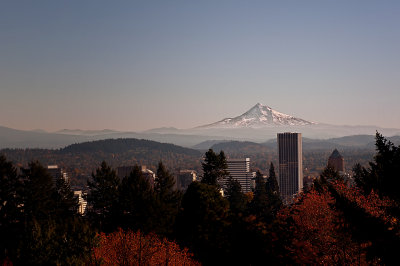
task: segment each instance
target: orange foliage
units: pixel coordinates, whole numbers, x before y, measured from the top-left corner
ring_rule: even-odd
[[[332,183],[327,187],[323,188],[322,192],[318,192],[313,188],[308,192],[303,194],[296,198],[295,203],[281,210],[277,217],[279,223],[291,232],[291,239],[285,247],[289,255],[297,264],[322,264],[326,265],[347,264],[368,264],[366,256],[366,250],[371,244],[370,240],[365,239],[360,242],[356,242],[352,237],[351,229],[353,225],[349,225],[342,210],[337,209],[337,203],[335,197],[339,197],[356,207],[369,216],[377,218],[385,224],[389,230],[399,227],[399,221],[387,211],[389,207],[394,206],[394,202],[386,198],[382,198],[373,191],[368,195],[364,195],[360,189],[354,187],[350,188],[340,180]]]
[[[182,249],[174,242],[163,239],[159,239],[155,234],[145,235],[139,231],[138,232],[126,231],[120,230],[107,235],[103,233],[100,234],[100,243],[98,247],[94,248],[93,253],[93,259],[105,265],[201,265],[192,259],[192,254],[186,249]]]
[[[297,263],[304,264],[321,264],[325,265],[342,264],[352,264],[361,259],[361,250],[359,245],[352,241],[350,234],[347,234],[345,230],[346,226],[340,212],[336,210],[334,206],[335,200],[326,189],[321,194],[313,189],[312,190],[298,197],[293,205],[286,208],[281,211],[278,216],[279,220],[284,222],[291,227],[291,232],[293,232],[293,237],[292,242],[287,248]]]
[[[387,198],[380,198],[378,194],[373,191],[366,197],[358,188],[349,188],[341,182],[337,182],[333,184],[334,189],[342,196],[343,196],[349,201],[354,203],[361,208],[367,213],[373,217],[379,218],[389,225],[394,226],[398,224],[398,220],[394,217],[390,216],[386,211],[388,207],[396,205],[395,203]]]

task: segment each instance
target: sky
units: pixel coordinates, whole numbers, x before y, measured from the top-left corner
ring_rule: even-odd
[[[278,111],[311,121],[340,125],[373,125],[390,128],[400,128],[400,1],[347,0],[343,1],[277,1],[108,1],[95,0],[77,1],[25,1],[5,0],[0,2],[0,125],[18,129],[43,129],[49,131],[64,129],[111,129],[127,131],[138,131],[161,127],[189,128],[240,115],[259,102]]]

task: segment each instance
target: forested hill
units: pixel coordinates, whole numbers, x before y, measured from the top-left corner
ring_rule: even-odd
[[[150,169],[154,170],[160,160],[171,170],[179,169],[191,169],[200,170],[202,153],[196,150],[182,147],[176,145],[146,140],[132,139],[107,139],[70,145],[64,148],[58,150],[46,149],[6,149],[0,150],[0,154],[4,155],[19,167],[26,167],[29,162],[37,160],[46,166],[56,164],[66,169],[68,173],[72,178],[73,185],[84,185],[94,170],[99,167],[102,161],[105,161],[114,168],[121,166],[140,165],[145,165]]]
[[[181,154],[185,155],[194,156],[199,156],[202,154],[198,151],[193,149],[186,148],[172,144],[156,142],[156,141],[128,138],[130,139],[110,139],[73,144],[59,150],[59,152],[63,154],[70,153],[102,152],[107,153],[123,153],[128,152],[133,150],[137,150],[146,151],[155,150],[160,152]]]

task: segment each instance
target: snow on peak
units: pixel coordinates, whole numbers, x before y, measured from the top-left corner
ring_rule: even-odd
[[[220,127],[225,128],[244,128],[242,127],[256,128],[268,126],[303,126],[315,124],[316,123],[311,122],[282,113],[272,109],[271,107],[258,103],[243,114],[239,116],[232,118],[226,118],[222,120],[212,124],[201,126],[204,128],[216,128]]]

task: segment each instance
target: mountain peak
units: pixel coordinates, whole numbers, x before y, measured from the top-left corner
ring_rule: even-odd
[[[268,106],[264,105],[260,103],[258,103],[246,112],[239,116],[232,118],[226,118],[220,121],[207,125],[201,127],[203,128],[256,128],[270,126],[305,126],[315,124],[315,123],[291,116],[277,111]]]

